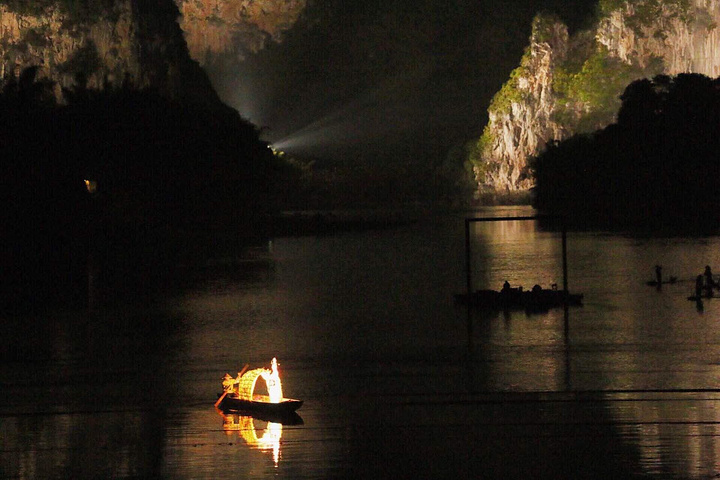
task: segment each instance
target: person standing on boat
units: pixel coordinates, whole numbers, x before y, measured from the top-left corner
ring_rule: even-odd
[[[658,265],[656,265],[655,268],[656,280],[658,285],[660,285],[662,282],[662,266]]]
[[[234,390],[234,386],[237,382],[236,380],[227,373],[226,373],[222,379],[222,382],[223,390],[228,393],[232,393]]]

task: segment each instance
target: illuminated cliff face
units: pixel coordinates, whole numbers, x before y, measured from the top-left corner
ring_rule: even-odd
[[[489,110],[489,122],[482,139],[484,167],[476,171],[481,188],[512,191],[530,188],[532,183],[526,170],[526,158],[543,147],[548,140],[562,135],[562,128],[553,118],[555,98],[552,87],[554,70],[557,64],[565,59],[568,47],[568,34],[566,26],[554,17],[545,18],[537,17],[534,22],[531,43],[522,59],[521,64],[513,73],[511,79],[495,97]]]
[[[228,55],[242,57],[243,53],[260,50],[268,39],[280,41],[283,33],[294,24],[306,5],[306,0],[100,0],[85,4],[66,1],[40,0],[25,3],[0,0],[0,79],[6,82],[19,76],[21,70],[31,66],[39,67],[37,78],[54,80],[61,87],[71,87],[82,81],[90,88],[103,88],[108,85],[129,84],[137,88],[153,87],[170,96],[196,99],[205,103],[220,101],[205,73],[193,59],[199,62]],[[59,87],[56,96],[60,99],[61,95]]]
[[[188,54],[181,31],[176,22],[177,10],[171,0],[140,1],[136,0],[117,0],[94,4],[91,10],[80,12],[68,10],[68,3],[47,1],[43,7],[14,9],[0,1],[0,77],[6,82],[18,77],[22,69],[32,66],[38,67],[38,78],[54,80],[61,87],[71,87],[83,81],[88,88],[104,88],[108,85],[118,86],[124,84],[137,88],[152,87],[169,96],[209,102],[219,101],[206,75]]]
[[[688,0],[684,2],[675,0],[662,2],[657,10],[642,10],[644,2],[627,2],[620,8],[613,11],[599,22],[596,35],[597,41],[608,48],[611,53],[626,62],[646,64],[651,61],[653,56],[662,58],[665,66],[665,73],[672,75],[685,72],[699,73],[713,77],[720,75],[720,32],[718,28],[720,20],[720,2],[716,0]]]
[[[241,58],[245,52],[255,52],[261,49],[267,40],[280,41],[284,32],[293,26],[306,6],[307,0],[175,0],[182,14],[180,25],[184,32],[191,56],[203,64],[214,55],[232,54]]]
[[[701,73],[713,77],[720,75],[720,0],[599,0],[601,16],[592,30],[579,32],[571,37],[563,36],[564,25],[557,18],[539,17],[535,21],[529,47],[520,65],[493,100],[489,108],[489,121],[479,142],[480,158],[475,164],[476,178],[480,192],[520,192],[533,186],[532,178],[528,177],[528,159],[543,150],[549,140],[561,140],[575,133],[591,131],[605,126],[614,121],[624,88],[633,80],[661,73],[673,75],[683,72]]]
[[[76,75],[84,68],[89,87],[99,87],[105,79],[109,81],[120,81],[128,74],[140,82],[141,72],[139,58],[134,53],[138,48],[135,34],[136,30],[129,1],[117,2],[113,9],[101,18],[97,18],[86,24],[75,23],[64,10],[51,6],[41,15],[24,14],[9,10],[5,5],[0,5],[0,77],[5,78],[19,75],[20,70],[31,65],[40,66],[39,76],[58,81],[61,86],[70,86],[74,84]]]

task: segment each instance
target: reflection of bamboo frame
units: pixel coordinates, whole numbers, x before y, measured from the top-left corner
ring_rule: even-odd
[[[228,433],[232,431],[238,431],[243,440],[251,447],[263,451],[272,451],[274,463],[278,465],[280,453],[280,441],[282,433],[282,424],[270,422],[268,422],[262,436],[258,438],[253,417],[237,415],[226,415],[218,410],[223,419],[223,429]]]
[[[241,425],[240,434],[243,438],[251,447],[256,448],[262,451],[272,451],[275,465],[277,465],[279,460],[280,446],[280,441],[282,433],[282,425],[278,423],[268,422],[262,437],[258,438],[252,417],[239,416],[239,420]]]

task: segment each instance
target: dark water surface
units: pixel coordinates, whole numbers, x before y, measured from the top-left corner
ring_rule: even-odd
[[[720,269],[720,238],[641,239],[595,233],[568,234],[569,288],[585,294],[585,306],[541,314],[469,312],[452,298],[465,289],[464,216],[429,217],[426,222],[394,229],[323,237],[283,238],[271,242],[271,262],[213,269],[200,279],[177,278],[183,293],[158,297],[150,306],[118,306],[87,313],[56,313],[21,319],[5,316],[0,351],[0,478],[254,478],[711,478],[720,473],[720,297],[698,305],[686,299],[706,264]],[[475,225],[471,231],[474,288],[499,288],[505,279],[524,286],[562,284],[560,234],[540,230],[534,221]],[[302,425],[282,425],[236,417],[222,418],[213,407],[223,373],[236,374],[243,365],[266,366],[277,356],[286,396],[303,399]],[[657,262],[680,280],[659,290],[647,286]],[[496,215],[529,214],[529,209],[495,208],[482,213]]]

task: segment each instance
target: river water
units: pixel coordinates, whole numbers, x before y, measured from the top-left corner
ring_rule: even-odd
[[[464,215],[431,215],[417,223],[390,229],[318,237],[278,238],[268,244],[268,260],[212,268],[202,276],[177,277],[178,286],[146,302],[127,302],[83,312],[57,312],[22,318],[4,315],[0,353],[0,477],[26,479],[59,478],[523,478],[711,478],[720,473],[720,298],[697,303],[686,300],[705,265],[720,267],[720,238],[643,238],[593,232],[568,232],[568,289],[585,295],[584,306],[539,313],[469,311],[452,297],[466,289]],[[470,230],[472,287],[499,289],[506,278],[512,285],[562,285],[561,235],[529,221],[474,224]],[[218,413],[213,406],[224,373],[235,375],[244,365],[267,366],[277,356],[285,396],[304,400],[301,425],[282,425]],[[679,281],[657,289],[644,284],[653,277],[656,263]],[[497,207],[473,215],[514,216],[534,213],[526,207]]]

